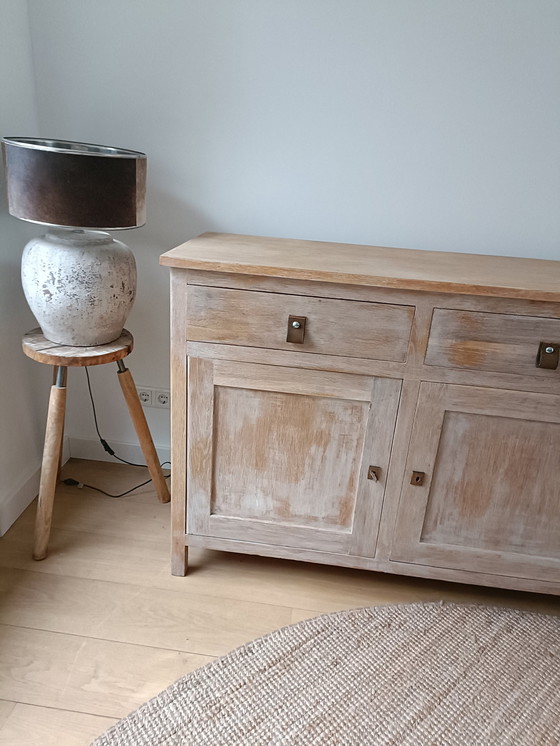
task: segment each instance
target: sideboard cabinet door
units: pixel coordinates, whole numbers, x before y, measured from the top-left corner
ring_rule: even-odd
[[[188,383],[187,534],[371,557],[374,553],[402,381],[368,376],[190,357],[188,361]]]
[[[423,382],[420,392],[390,560],[557,582],[560,574],[560,397],[503,390]]]

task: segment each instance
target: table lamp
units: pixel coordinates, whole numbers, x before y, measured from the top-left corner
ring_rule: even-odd
[[[21,269],[23,289],[28,303],[47,339],[58,344],[74,346],[94,346],[109,343],[119,337],[132,306],[136,290],[136,266],[132,251],[123,243],[114,239],[105,231],[122,230],[142,226],[145,222],[146,155],[140,152],[113,147],[71,141],[21,137],[4,137],[2,141],[9,213],[22,220],[49,226],[47,233],[28,242],[23,252]]]

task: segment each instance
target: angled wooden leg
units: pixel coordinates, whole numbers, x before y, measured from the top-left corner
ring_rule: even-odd
[[[61,445],[59,454],[59,458],[56,482],[60,481],[61,477],[62,465],[63,452],[64,434],[64,418],[63,420],[62,426]],[[58,366],[53,366],[53,380],[52,382],[53,386],[56,385],[58,372]]]
[[[118,377],[141,448],[159,499],[163,503],[170,502],[170,495],[151,436],[148,426],[131,373],[124,365],[121,359],[117,363],[119,369]]]
[[[50,393],[40,481],[39,496],[36,517],[33,556],[34,560],[41,560],[47,557],[55,493],[60,461],[64,424],[66,397],[66,367],[56,366],[56,379]]]

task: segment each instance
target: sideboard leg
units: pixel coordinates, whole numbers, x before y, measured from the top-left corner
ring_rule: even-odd
[[[175,541],[172,548],[171,567],[171,574],[177,576],[183,576],[187,575],[188,567],[188,547],[184,545],[184,539],[180,544],[179,541]]]

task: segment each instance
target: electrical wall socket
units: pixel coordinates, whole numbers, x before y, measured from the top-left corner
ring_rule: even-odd
[[[154,407],[168,409],[170,408],[170,394],[169,390],[159,389],[155,389],[143,386],[137,386],[138,396],[143,407]]]
[[[137,387],[137,391],[138,395],[140,401],[143,406],[152,406],[152,390],[144,387]]]
[[[156,407],[164,408],[169,409],[170,405],[170,392],[167,390],[162,390],[154,389],[152,393],[152,405]]]

